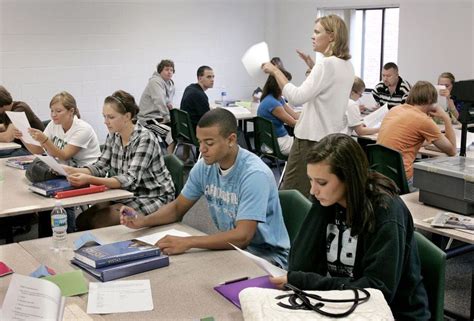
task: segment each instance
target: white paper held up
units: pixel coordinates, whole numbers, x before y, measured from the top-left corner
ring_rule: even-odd
[[[261,42],[252,46],[246,51],[241,60],[245,68],[250,76],[258,82],[256,83],[263,85],[268,77],[261,68],[262,64],[270,61],[268,46],[266,42]]]
[[[36,157],[45,163],[58,174],[64,176],[68,176],[64,169],[56,160],[56,159],[48,155],[42,156],[44,155],[35,155]]]
[[[261,258],[255,255],[241,249],[230,243],[229,244],[233,247],[237,250],[237,251],[253,261],[256,265],[263,269],[263,270],[269,274],[274,277],[277,277],[282,276],[287,274],[287,271],[272,264],[264,259]]]
[[[367,127],[372,128],[379,128],[383,119],[387,113],[388,111],[388,105],[386,104],[371,113],[363,118],[363,122]]]
[[[444,85],[434,85],[438,93],[437,102],[437,104],[441,106],[445,112],[446,111],[448,110],[448,104],[447,99],[445,96],[441,96],[440,93],[440,91],[446,89],[446,86]]]
[[[100,282],[93,282],[89,283],[89,291],[87,309],[87,314],[122,313],[144,311],[150,311],[154,309],[150,284],[150,280],[131,280],[129,281],[114,281],[102,283]]]
[[[9,117],[12,123],[15,127],[17,129],[22,132],[22,138],[24,142],[30,144],[34,145],[41,146],[40,143],[33,139],[29,133],[28,134],[28,129],[32,127],[31,126],[26,116],[25,112],[16,112],[6,111],[7,116]]]

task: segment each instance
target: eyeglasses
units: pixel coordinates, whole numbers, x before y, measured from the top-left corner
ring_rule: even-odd
[[[276,303],[281,307],[293,310],[311,310],[321,314],[322,315],[330,317],[339,318],[345,317],[349,315],[354,311],[358,304],[365,302],[370,298],[370,293],[366,290],[362,288],[350,288],[354,293],[354,298],[348,299],[327,299],[315,294],[311,294],[299,289],[291,284],[285,284],[284,286],[285,290],[290,290],[294,293],[284,294],[274,298],[278,300],[288,298],[289,305],[281,302]],[[322,302],[337,303],[353,303],[351,307],[347,311],[340,313],[333,313],[321,310],[325,304]],[[320,302],[313,304],[311,303],[310,298]],[[362,297],[359,297],[359,290],[366,296]]]

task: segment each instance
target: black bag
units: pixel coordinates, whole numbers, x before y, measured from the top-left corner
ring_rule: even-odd
[[[29,165],[26,171],[25,175],[28,180],[33,183],[45,181],[58,178],[63,176],[58,175],[45,163],[36,157],[33,162]]]

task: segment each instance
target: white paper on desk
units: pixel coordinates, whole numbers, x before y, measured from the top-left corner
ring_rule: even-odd
[[[32,127],[31,126],[26,116],[25,112],[16,112],[6,111],[7,116],[8,116],[15,128],[22,132],[22,138],[24,142],[30,144],[34,145],[41,146],[40,143],[33,139],[29,133],[28,134],[28,129]]]
[[[56,160],[56,159],[48,155],[42,156],[44,155],[34,155],[38,158],[45,163],[52,169],[57,173],[60,175],[67,176],[68,176],[64,169]]]
[[[89,283],[89,289],[87,309],[87,313],[92,314],[119,313],[146,311],[150,311],[154,309],[150,283],[150,280],[131,280],[129,281],[112,281],[103,283],[99,282],[93,282]]]
[[[366,92],[365,91],[361,97],[360,96],[359,103],[360,105],[364,105],[367,109],[372,110],[373,110],[377,107],[377,103],[373,97],[372,93]]]
[[[138,240],[148,244],[155,245],[157,241],[168,235],[173,236],[185,237],[192,236],[188,233],[184,232],[174,229],[170,229],[168,230],[162,231],[152,234],[144,236],[137,238],[134,240]]]
[[[268,77],[261,68],[262,64],[270,61],[268,46],[266,42],[261,42],[252,46],[246,51],[241,60],[244,66],[248,73],[253,79],[257,80],[257,83],[263,85]]]
[[[379,128],[381,124],[383,119],[387,113],[388,111],[388,105],[386,104],[384,105],[363,118],[363,123],[369,128]]]
[[[237,251],[253,261],[256,265],[263,269],[263,270],[269,274],[274,277],[277,277],[282,276],[287,274],[287,271],[272,264],[266,260],[259,257],[255,255],[241,249],[230,243],[229,244],[233,247],[237,250]]]
[[[235,107],[222,107],[222,108],[227,110],[234,114],[234,116],[244,116],[251,115],[251,112],[246,108],[239,106]]]
[[[446,111],[448,110],[447,98],[445,96],[441,96],[440,94],[440,90],[446,89],[446,86],[444,85],[434,85],[435,89],[436,88],[438,95],[437,100],[437,104],[441,106],[445,112]]]
[[[461,148],[461,136],[462,130],[458,129],[454,129],[454,130],[456,137],[456,146],[458,150]],[[468,149],[470,145],[471,146],[474,141],[474,133],[468,132],[467,131],[466,140],[466,149]]]

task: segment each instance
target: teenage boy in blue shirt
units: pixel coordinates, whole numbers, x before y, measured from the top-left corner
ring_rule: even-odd
[[[170,255],[182,253],[191,248],[218,249],[232,249],[229,243],[233,244],[266,259],[276,265],[286,268],[290,242],[283,220],[276,183],[272,171],[255,155],[237,145],[237,122],[232,113],[224,109],[218,108],[206,113],[198,123],[197,132],[202,158],[192,169],[181,193],[174,201],[162,207],[157,211],[147,216],[138,214],[135,218],[131,208],[121,207],[121,223],[131,228],[139,228],[167,224],[179,221],[203,194],[207,200],[212,220],[220,232],[210,236],[193,236],[187,237],[167,236],[156,242],[164,254]]]

